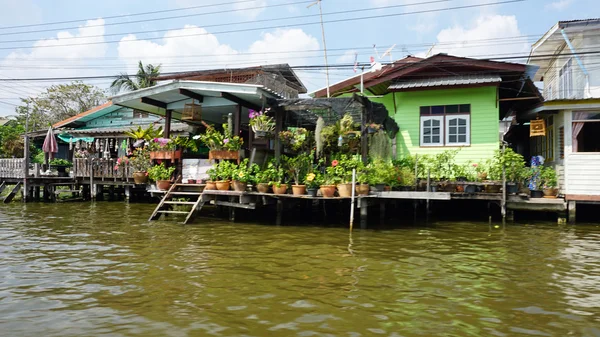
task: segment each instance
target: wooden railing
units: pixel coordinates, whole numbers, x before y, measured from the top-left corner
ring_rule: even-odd
[[[0,178],[24,178],[24,158],[16,158],[14,159],[0,159]]]
[[[127,164],[121,164],[115,171],[115,167],[117,164],[117,159],[85,158],[76,158],[73,163],[74,177],[81,177],[90,178],[93,171],[93,178],[123,179],[127,180],[133,177],[133,168]]]

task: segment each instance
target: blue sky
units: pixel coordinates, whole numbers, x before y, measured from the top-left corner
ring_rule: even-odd
[[[55,0],[0,0],[3,10],[0,15],[0,78],[26,78],[109,75],[134,71],[138,59],[155,64],[162,63],[164,72],[216,68],[229,68],[249,65],[287,62],[292,65],[323,64],[322,45],[320,25],[312,24],[293,26],[288,25],[318,22],[318,17],[285,18],[318,14],[318,7],[307,8],[309,2],[296,0],[221,0],[219,6],[213,6],[217,1],[179,0],[165,1],[115,0],[93,1]],[[371,16],[378,18],[324,24],[330,64],[353,62],[357,52],[359,61],[366,62],[377,53],[371,46],[376,45],[378,54],[395,44],[392,56],[396,60],[408,54],[423,56],[431,49],[431,53],[445,52],[463,56],[484,57],[527,54],[530,45],[559,20],[567,20],[600,17],[600,3],[596,0],[532,0],[498,5],[438,11],[449,8],[499,2],[504,0],[322,0],[323,13],[365,9],[372,9],[348,13],[323,16],[325,21]],[[14,106],[5,103],[19,104],[18,98],[39,93],[48,82],[3,82],[0,88],[0,116],[13,114]],[[322,71],[306,71],[299,74],[310,92],[326,85]],[[331,70],[331,83],[352,75],[353,71]],[[86,82],[106,88],[110,81],[105,79]],[[138,16],[130,14],[162,10],[175,11]],[[40,26],[19,28],[1,28],[28,24],[44,24]],[[47,25],[51,22],[81,20],[73,23]],[[222,33],[228,30],[258,29],[242,32]],[[511,38],[498,43],[488,39]],[[193,6],[207,6],[203,8],[177,10]],[[70,44],[67,48],[47,46]],[[188,16],[159,20],[160,17]],[[119,18],[107,18],[115,15],[125,15]],[[404,14],[388,17],[380,17],[391,14]],[[32,30],[51,30],[38,33]],[[264,27],[287,26],[280,28]]]

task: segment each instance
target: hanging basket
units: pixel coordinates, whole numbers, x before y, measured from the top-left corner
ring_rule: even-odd
[[[202,107],[200,104],[196,104],[194,100],[192,100],[192,103],[186,103],[183,110],[181,119],[184,120],[191,120],[198,121],[202,120]]]

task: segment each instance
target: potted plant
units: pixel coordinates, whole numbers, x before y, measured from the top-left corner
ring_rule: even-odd
[[[400,184],[401,188],[400,189],[404,191],[410,191],[414,189],[416,181],[416,178],[414,172],[411,168],[407,167],[401,167],[398,173],[399,175]]]
[[[163,164],[165,163],[160,163],[162,164],[152,166],[148,171],[149,178],[157,183],[157,189],[164,190],[168,190],[171,185],[171,179],[172,175],[176,168],[172,166],[168,168]]]
[[[357,183],[355,189],[356,194],[361,196],[368,195],[370,191],[369,178],[369,170],[365,167],[358,172],[357,171],[356,181]]]
[[[266,169],[257,173],[256,178],[256,183],[257,183],[256,187],[259,193],[268,193],[270,188],[270,183],[273,179],[273,171],[271,168],[267,167]]]
[[[528,185],[530,192],[530,198],[543,198],[543,192],[542,188],[543,184],[541,177],[541,172],[542,166],[533,166],[528,169],[527,174]]]
[[[558,187],[557,189],[558,182],[557,175],[555,169],[551,167],[546,166],[541,169],[540,177],[543,189],[543,193],[545,198],[556,198],[558,194]]]
[[[129,159],[129,165],[134,169],[133,177],[135,184],[146,184],[148,181],[148,169],[152,166],[152,162],[150,158],[149,151],[144,148],[135,149],[132,155]]]
[[[376,192],[380,192],[384,191],[385,186],[388,181],[389,183],[389,177],[392,166],[388,164],[382,160],[376,160],[366,165],[369,169],[370,173],[368,180],[371,189]]]
[[[218,177],[217,165],[216,164],[211,167],[211,168],[207,170],[207,175],[209,176],[209,180],[206,183],[205,190],[217,190],[216,183],[216,182],[219,178]]]
[[[307,150],[310,143],[310,133],[307,129],[303,128],[294,128],[290,127],[285,131],[281,131],[279,134],[279,138],[284,147],[294,152],[298,152],[302,150]]]
[[[270,108],[266,108],[264,112],[260,111],[256,111],[251,109],[249,110],[249,114],[250,124],[257,138],[261,138],[266,137],[273,133],[275,129],[275,121],[273,117],[267,116],[266,113],[270,111]]]
[[[68,174],[65,169],[72,167],[72,163],[70,161],[63,159],[54,159],[49,162],[50,167],[57,170],[59,178],[60,177],[66,177],[69,175]]]
[[[340,197],[350,197],[352,194],[352,180],[353,170],[356,170],[357,174],[364,168],[361,158],[357,155],[342,155],[331,162],[331,166],[327,168],[328,174],[336,179],[338,184],[337,187]]]
[[[294,195],[302,195],[306,194],[306,185],[303,184],[305,180],[303,180],[311,168],[312,162],[313,153],[301,153],[294,157],[282,156],[282,162],[288,174],[288,175],[292,177],[294,181],[294,185],[292,185],[292,190]]]
[[[304,179],[306,186],[306,193],[310,196],[312,197],[316,197],[319,187],[323,182],[323,178],[321,174],[317,172],[318,173],[310,172],[312,173],[308,173]]]
[[[246,157],[237,167],[233,169],[232,175],[233,181],[232,180],[233,187],[235,191],[246,191],[248,187],[248,184],[254,183],[256,175],[259,170],[258,164],[249,165],[249,160]]]
[[[270,183],[274,194],[287,194],[288,185],[284,182],[285,178],[285,173],[283,169],[278,165],[273,162],[269,164],[271,166],[272,178],[273,179]]]
[[[216,183],[217,190],[221,190],[222,191],[230,189],[231,179],[234,171],[237,166],[231,162],[226,160],[223,160],[218,163],[216,168],[217,172],[218,179]]]
[[[204,134],[194,136],[194,139],[198,139],[209,148],[209,159],[218,160],[216,159],[233,160],[239,160],[239,151],[243,144],[243,139],[238,136],[232,136],[227,133],[222,133],[220,132],[212,126],[208,126]],[[228,131],[228,125],[224,123],[223,129]]]
[[[320,190],[323,197],[330,198],[335,196],[336,188],[336,184],[339,183],[339,178],[331,174],[328,169],[328,172],[324,175],[320,186]]]
[[[154,138],[149,144],[150,158],[157,160],[170,160],[173,164],[177,159],[181,159],[182,153],[182,149],[178,149],[176,144],[172,139],[166,138],[158,137],[160,138]]]

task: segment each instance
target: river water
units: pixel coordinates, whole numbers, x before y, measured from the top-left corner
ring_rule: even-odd
[[[600,336],[600,227],[596,225],[559,226],[549,223],[509,225],[505,228],[490,228],[487,223],[437,223],[426,226],[397,226],[393,229],[375,230],[357,230],[350,236],[347,229],[309,226],[281,226],[235,223],[206,219],[197,220],[203,224],[185,226],[168,221],[146,222],[154,206],[119,203],[39,204],[0,205],[0,336],[7,336],[450,336]]]

